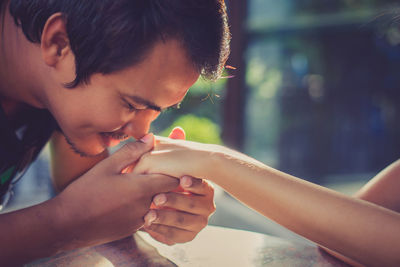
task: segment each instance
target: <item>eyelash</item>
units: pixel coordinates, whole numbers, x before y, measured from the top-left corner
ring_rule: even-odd
[[[124,105],[129,111],[130,112],[134,112],[138,110],[139,109],[135,108],[132,104],[131,105],[128,101],[124,100],[123,99]],[[181,103],[179,103],[175,105],[167,108],[164,110],[161,111],[163,112],[170,111],[180,109],[181,107]]]
[[[125,106],[129,111],[130,112],[135,112],[137,110],[133,105],[126,101],[123,102],[125,102]]]

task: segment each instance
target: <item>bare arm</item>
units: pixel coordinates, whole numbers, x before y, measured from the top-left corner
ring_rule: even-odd
[[[237,152],[217,146],[204,145],[193,143],[183,143],[159,144],[158,150],[145,155],[134,170],[138,172],[163,173],[177,177],[188,175],[196,177],[206,177],[218,184],[239,200],[276,222],[320,245],[331,249],[357,262],[371,266],[398,266],[400,262],[400,256],[398,252],[400,245],[400,214],[380,206],[358,199],[349,197],[270,168],[255,160]]]
[[[341,258],[351,264],[355,265],[359,262],[369,266],[394,266],[399,264],[400,260],[397,250],[400,244],[400,214],[370,203],[346,196],[277,171],[272,169],[264,168],[257,170],[244,170],[236,164],[232,164],[231,168],[232,174],[224,173],[220,176],[223,180],[215,181],[236,197],[261,213],[291,230],[321,245],[337,252],[352,260]],[[246,183],[242,190],[233,184]],[[248,178],[240,180],[239,176]]]
[[[399,192],[400,186],[400,159],[386,168],[377,175],[356,193],[355,196],[356,197],[389,209],[400,213],[400,196]],[[358,264],[350,259],[343,256],[337,253],[326,248],[324,248],[327,252],[344,261],[356,267]]]
[[[360,191],[355,194],[356,197],[376,204],[380,206],[384,207],[400,213],[400,159],[386,168],[365,185]]]

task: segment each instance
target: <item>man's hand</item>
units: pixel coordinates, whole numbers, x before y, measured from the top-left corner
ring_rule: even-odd
[[[172,192],[159,194],[154,197],[153,202],[155,206],[145,217],[145,225],[144,229],[155,239],[166,244],[170,245],[187,242],[193,240],[198,233],[208,224],[208,219],[215,210],[214,197],[214,188],[205,180],[187,176],[181,177],[180,184],[180,190],[176,190]],[[171,133],[169,137],[173,139],[185,139],[185,132],[180,128],[175,128]]]
[[[132,173],[120,173],[124,168],[136,161],[145,153],[153,148],[154,140],[153,135],[148,135],[140,142],[130,143],[108,158],[98,164],[81,177],[69,185],[61,194],[56,197],[59,209],[57,221],[61,223],[67,240],[63,240],[68,249],[78,247],[98,244],[118,239],[131,234],[144,225],[144,216],[148,211],[154,195],[164,192],[169,192],[178,187],[180,180],[163,175],[140,175]]]

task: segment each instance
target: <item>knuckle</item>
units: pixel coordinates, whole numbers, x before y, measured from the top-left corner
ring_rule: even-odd
[[[175,233],[172,227],[166,227],[166,230],[165,235],[167,238],[168,239],[173,239],[175,235]]]
[[[204,191],[208,193],[206,194],[211,197],[213,197],[215,192],[214,186],[209,182],[205,180],[203,180],[203,183]]]
[[[216,209],[216,205],[215,205],[214,201],[213,201],[210,207],[209,211],[210,215],[214,213],[215,213]]]
[[[216,206],[213,198],[211,198],[205,197],[204,199],[203,197],[202,214],[210,215],[216,211]]]
[[[177,225],[179,225],[183,226],[186,222],[185,216],[182,214],[178,214],[177,218],[176,216],[176,221]]]
[[[190,199],[188,202],[188,206],[190,210],[191,210],[195,209],[197,205],[196,206],[196,201],[194,199]]]

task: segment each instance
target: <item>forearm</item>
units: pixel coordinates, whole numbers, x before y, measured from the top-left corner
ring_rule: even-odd
[[[400,197],[398,193],[398,189],[400,188],[400,181],[398,178],[400,174],[400,159],[387,167],[377,175],[357,192],[355,195],[356,198],[359,198],[378,205],[387,208],[396,212],[400,212]],[[328,249],[322,248],[336,257],[341,259],[346,262],[356,267],[356,264],[347,258],[332,251]]]
[[[29,208],[6,214],[0,215],[0,261],[2,266],[17,266],[35,259],[53,255],[62,250],[65,245],[63,233],[61,230],[57,208],[57,203],[53,199],[44,203]]]
[[[164,141],[157,146],[155,151],[144,155],[133,171],[139,173],[161,173],[176,177],[182,177],[186,175],[208,179],[219,185],[239,200],[257,211],[289,229],[321,245],[363,264],[370,266],[383,266],[400,265],[400,255],[397,250],[400,245],[400,214],[360,199],[352,198],[275,170],[247,156],[220,146],[202,144],[191,142]]]
[[[374,203],[378,205],[395,211],[400,213],[400,196],[399,192],[400,184],[400,160],[397,161],[388,166],[377,175],[358,191],[355,195],[355,197]]]
[[[400,215],[391,211],[361,200],[354,199],[324,188],[293,177],[258,163],[249,164],[247,160],[242,161],[235,158],[228,158],[224,155],[220,157],[214,168],[207,168],[215,173],[205,174],[214,182],[221,186],[239,200],[266,216],[293,231],[323,246],[334,250],[346,256],[368,265],[389,266],[400,262],[397,250],[400,244]]]

